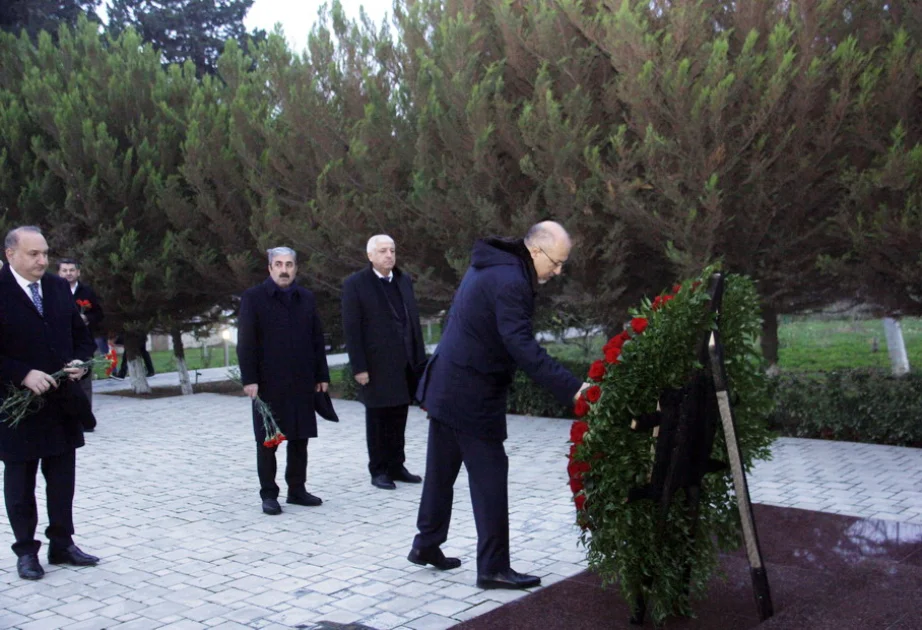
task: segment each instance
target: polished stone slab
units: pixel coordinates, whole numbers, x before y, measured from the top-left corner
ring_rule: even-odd
[[[768,572],[775,613],[772,618],[760,624],[757,616],[747,560],[741,551],[722,556],[721,566],[726,579],[715,578],[705,599],[695,604],[697,619],[669,618],[664,627],[686,630],[697,629],[743,630],[756,627],[767,630],[859,630],[868,629],[895,630],[922,629],[922,525],[874,519],[864,519],[791,508],[755,505],[755,513],[762,551]],[[457,630],[528,630],[539,627],[545,630],[603,630],[637,628],[629,624],[629,607],[614,588],[602,588],[599,577],[587,571],[456,626]]]

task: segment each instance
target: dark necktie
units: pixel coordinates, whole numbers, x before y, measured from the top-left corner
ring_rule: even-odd
[[[388,277],[381,277],[380,280],[385,284],[390,284],[390,278]]]
[[[32,299],[39,313],[43,316],[43,301],[41,296],[39,292],[39,286],[37,282],[29,284],[30,291],[31,289]]]

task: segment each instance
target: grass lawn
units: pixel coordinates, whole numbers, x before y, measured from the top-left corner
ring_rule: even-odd
[[[779,327],[779,365],[783,370],[798,371],[809,371],[872,367],[888,369],[890,365],[882,321],[878,319],[870,320],[822,320],[803,317],[785,317]],[[900,321],[909,359],[910,366],[922,365],[922,319],[908,318]],[[605,340],[600,337],[594,339],[588,357],[582,348],[574,344],[547,344],[548,351],[558,358],[573,360],[593,360],[601,357],[601,348]]]

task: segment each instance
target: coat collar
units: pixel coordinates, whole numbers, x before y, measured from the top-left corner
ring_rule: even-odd
[[[274,281],[271,277],[268,277],[263,284],[267,292],[271,296],[281,296],[284,292]],[[292,297],[298,296],[301,291],[296,279],[292,284],[292,289],[291,293]]]

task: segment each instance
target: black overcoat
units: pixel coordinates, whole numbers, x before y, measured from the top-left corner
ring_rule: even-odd
[[[84,311],[89,329],[91,334],[94,338],[102,335],[101,323],[104,319],[104,312],[99,297],[92,288],[78,281],[76,289],[72,294],[75,302],[78,300],[90,301],[91,306]]]
[[[41,279],[44,317],[39,313],[32,300],[16,282],[8,264],[0,270],[0,397],[5,397],[12,388],[22,389],[21,383],[30,370],[37,369],[52,375],[74,359],[89,360],[96,348],[88,329],[80,317],[67,281],[47,272]],[[86,404],[85,396],[75,382],[64,380],[58,389],[44,395],[44,403],[39,410],[23,419],[16,427],[11,428],[5,423],[0,424],[0,461],[25,461],[60,455],[83,445],[84,441],[80,420],[73,412],[73,401],[68,397],[82,397],[82,405]]]
[[[313,293],[296,284],[288,296],[269,278],[264,282],[247,290],[242,294],[238,322],[238,340],[237,351],[242,384],[258,384],[258,394],[271,408],[281,430],[289,440],[317,437],[317,426],[314,405],[314,390],[316,383],[330,381],[322,327]],[[254,435],[258,443],[265,440],[262,419],[253,408]]]
[[[454,297],[438,348],[428,364],[417,394],[432,418],[465,433],[487,440],[505,440],[507,396],[517,368],[553,394],[561,404],[570,405],[583,383],[549,355],[536,339],[532,328],[537,280],[530,254],[522,240],[491,239],[476,241],[472,251],[471,263]]]
[[[353,374],[369,372],[369,384],[359,388],[359,399],[369,408],[391,407],[411,403],[414,397],[418,378],[425,365],[426,358],[418,307],[410,277],[397,268],[393,269],[393,279],[400,293],[413,341],[413,356],[409,357],[404,341],[402,326],[386,294],[382,281],[370,266],[348,277],[343,286],[342,305],[342,316],[347,349]],[[410,369],[408,376],[406,367],[409,363]]]

